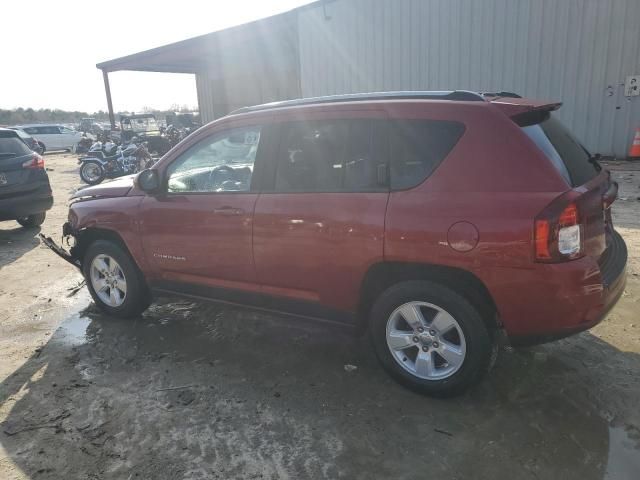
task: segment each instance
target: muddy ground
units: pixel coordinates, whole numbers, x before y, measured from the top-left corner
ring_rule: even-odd
[[[85,289],[75,290],[81,275],[38,243],[36,231],[25,231],[13,222],[0,223],[0,479],[93,479],[372,478],[613,479],[640,479],[640,165],[621,163],[610,166],[622,187],[613,211],[615,220],[630,249],[629,275],[626,293],[607,319],[594,329],[564,341],[524,350],[502,351],[494,369],[481,387],[461,398],[445,401],[418,396],[393,383],[377,364],[366,341],[340,329],[234,308],[168,298],[159,299],[141,319],[127,322],[104,317],[93,306]],[[69,193],[79,185],[74,155],[46,155],[56,202],[41,230],[58,238]]]

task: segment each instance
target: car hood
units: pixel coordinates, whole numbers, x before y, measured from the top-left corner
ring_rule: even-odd
[[[71,196],[71,200],[87,198],[107,198],[127,196],[133,188],[135,175],[127,175],[113,180],[104,182],[98,185],[90,186],[82,188],[77,191]]]

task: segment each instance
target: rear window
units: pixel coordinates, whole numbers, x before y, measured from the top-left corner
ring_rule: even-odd
[[[590,154],[559,120],[550,115],[544,120],[537,124],[523,127],[523,130],[549,159],[570,186],[574,187],[583,185],[598,175],[598,170],[595,164],[590,161]]]
[[[30,154],[31,152],[24,142],[20,140],[16,133],[12,132],[0,132],[0,159],[10,158]]]
[[[464,125],[457,122],[425,120],[402,120],[389,122],[391,190],[400,190],[412,188],[423,182],[437,167],[454,147],[464,132]]]

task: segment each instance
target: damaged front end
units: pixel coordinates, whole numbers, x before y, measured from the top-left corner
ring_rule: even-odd
[[[68,221],[63,225],[62,232],[63,241],[69,246],[69,251],[57,244],[53,239],[42,234],[38,234],[43,244],[49,248],[60,257],[71,264],[80,269],[82,268],[80,255],[79,255],[76,235],[70,223]]]

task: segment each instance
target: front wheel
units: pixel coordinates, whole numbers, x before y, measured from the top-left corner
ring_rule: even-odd
[[[98,161],[92,160],[87,161],[83,162],[80,168],[80,176],[82,180],[86,183],[90,185],[95,185],[100,183],[104,180],[105,176],[105,172],[103,167]]]
[[[428,281],[407,281],[395,285],[386,290],[373,305],[371,312],[370,336],[376,353],[383,366],[393,378],[403,385],[420,393],[441,397],[457,396],[480,381],[489,368],[493,351],[491,336],[479,312],[466,298],[447,287]]]
[[[135,317],[142,313],[150,304],[150,296],[144,279],[131,258],[119,245],[109,241],[99,240],[90,245],[83,259],[82,270],[92,298],[98,307],[110,315],[123,318]]]

